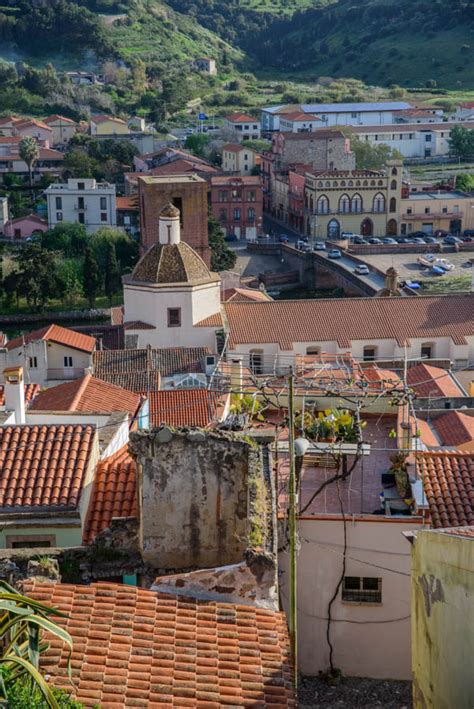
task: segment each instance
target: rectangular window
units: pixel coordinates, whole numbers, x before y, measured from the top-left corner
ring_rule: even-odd
[[[241,218],[241,212],[240,208],[237,208],[233,210],[233,218],[235,221],[239,221]]]
[[[107,198],[105,197],[100,197],[100,209],[102,210],[106,210],[107,208]]]
[[[248,221],[254,221],[255,219],[255,209],[251,208],[249,208],[248,211]]]
[[[447,213],[448,212],[448,208],[447,207],[443,207],[442,210],[443,213]]]
[[[79,197],[78,200],[78,208],[79,210],[83,210],[85,208],[84,197]]]
[[[36,368],[38,367],[37,358],[36,356],[33,356],[29,357],[29,367],[32,368]]]
[[[168,327],[181,327],[181,308],[168,308]]]
[[[430,142],[432,141],[432,137],[431,134],[427,134],[426,136],[425,134],[425,142]]]
[[[221,209],[223,210],[220,210],[219,219],[222,223],[223,222],[227,221],[227,213],[225,209]]]
[[[62,197],[57,196],[55,199],[56,209],[58,210],[62,210]]]
[[[421,357],[425,359],[432,359],[432,346],[430,345],[422,345],[421,350]]]
[[[413,213],[413,209],[410,207],[408,207],[407,210],[407,214],[411,214]]]
[[[55,535],[6,535],[6,548],[12,549],[19,548],[42,548],[40,547],[48,548],[56,546],[56,539]]]
[[[374,347],[364,347],[363,354],[363,360],[366,361],[374,361],[376,357],[376,348]]]
[[[342,601],[358,603],[369,603],[378,604],[382,603],[382,579],[375,577],[357,577],[345,576],[343,580],[342,589]]]
[[[78,190],[84,190],[85,188],[85,183],[83,182],[78,182]]]
[[[357,118],[358,116],[357,112],[352,112],[351,114],[351,118]]]
[[[82,212],[78,214],[78,222],[81,224],[85,224],[85,216]]]
[[[425,207],[424,212],[426,214],[430,214],[430,209],[429,207]]]
[[[221,202],[227,202],[228,198],[228,194],[227,190],[223,191],[219,191],[218,196],[218,201]]]
[[[231,191],[232,197],[232,201],[241,201],[241,194],[239,190],[233,190]]]
[[[72,367],[73,365],[73,360],[72,356],[64,356],[63,361],[64,359],[64,367]]]
[[[106,212],[101,212],[101,222],[107,222],[107,220],[108,216]]]
[[[59,221],[63,221],[63,213],[61,212],[57,212],[56,215],[56,221],[61,222]]]
[[[256,200],[256,194],[255,190],[251,190],[247,192],[247,201],[251,202],[255,202]]]

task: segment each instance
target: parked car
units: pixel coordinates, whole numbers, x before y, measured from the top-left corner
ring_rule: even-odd
[[[321,241],[317,241],[314,243],[313,250],[316,251],[321,251],[326,250],[326,247],[325,242]]]
[[[382,243],[388,245],[393,245],[393,244],[397,245],[398,242],[393,238],[387,237],[382,239]]]
[[[328,253],[328,258],[333,259],[338,259],[342,258],[342,254],[340,250],[338,249],[330,249]]]
[[[411,243],[416,244],[425,244],[425,239],[420,237],[414,237],[413,239],[412,237]]]
[[[413,237],[420,238],[424,238],[427,234],[423,231],[419,230],[421,231],[418,231],[412,232],[410,236]]]
[[[462,242],[473,242],[474,240],[474,236],[465,235],[465,233],[463,236],[459,237]]]
[[[368,241],[361,236],[357,235],[358,236],[354,236],[353,241],[354,244],[368,244]]]
[[[368,240],[368,243],[374,245],[381,245],[382,243],[383,242],[379,239],[374,237]]]
[[[368,275],[370,272],[368,266],[364,264],[358,264],[354,270],[354,274],[355,273],[359,275]]]
[[[237,241],[237,236],[234,234],[228,234],[223,238],[228,242],[232,242]]]
[[[447,235],[443,240],[443,243],[447,245],[455,245],[463,242],[457,237],[451,235]]]
[[[463,233],[464,236],[469,236],[474,237],[474,229],[465,229]]]
[[[289,243],[289,238],[287,235],[283,234],[282,233],[279,237],[279,242],[282,243]]]
[[[349,239],[349,240],[353,239],[357,236],[355,233],[347,231],[342,231],[340,237],[342,239]]]
[[[424,239],[424,242],[428,244],[430,244],[437,243],[437,239],[434,237],[430,236],[426,236]]]

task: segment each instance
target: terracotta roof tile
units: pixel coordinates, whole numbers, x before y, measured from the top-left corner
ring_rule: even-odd
[[[170,425],[178,427],[206,427],[218,418],[218,409],[221,400],[219,395],[206,389],[170,389],[150,392],[148,396],[150,408],[150,425],[156,427],[164,423]]]
[[[28,384],[24,386],[25,398],[25,403],[28,407],[40,391],[41,388],[39,384]],[[0,406],[5,406],[5,400],[4,385],[0,383]]]
[[[43,122],[48,125],[48,124],[53,123],[60,121],[63,123],[67,123],[72,125],[76,125],[75,121],[69,118],[55,114],[45,118]]]
[[[49,388],[37,395],[30,409],[38,411],[59,411],[108,412],[127,411],[131,418],[135,416],[140,404],[140,396],[128,390],[87,374],[84,377]]]
[[[67,328],[53,324],[41,329],[30,332],[11,340],[7,344],[7,349],[12,350],[34,341],[42,340],[55,342],[71,348],[87,352],[92,353],[95,348],[96,343],[95,338],[79,333]]]
[[[124,210],[139,211],[138,201],[136,196],[116,196],[116,206],[117,210]]]
[[[93,357],[94,375],[103,378],[112,374],[120,374],[134,372],[158,371],[164,377],[172,376],[176,374],[187,373],[198,373],[203,371],[202,360],[211,353],[207,347],[194,347],[192,348],[162,348],[138,349],[134,350],[128,349],[108,351],[103,350],[94,352]]]
[[[136,465],[128,452],[128,448],[124,447],[114,455],[100,462],[97,467],[96,471],[84,529],[83,540],[85,544],[90,544],[100,532],[109,527],[112,518],[131,517],[136,517],[137,513],[136,482]]]
[[[452,411],[433,420],[432,424],[436,430],[443,446],[457,446],[466,444],[472,441],[474,451],[474,417],[470,416],[459,411]]]
[[[466,344],[466,336],[474,336],[474,294],[458,296],[442,296],[438,297],[422,296],[399,298],[358,298],[279,301],[260,303],[231,302],[224,305],[230,332],[230,346],[235,347],[241,344],[278,343],[283,350],[293,349],[293,342],[338,342],[340,347],[350,347],[352,340],[368,340],[393,339],[401,346],[411,338],[423,338],[450,337],[455,344]]]
[[[124,317],[124,306],[117,306],[110,309],[111,317],[111,325],[122,325]]]
[[[109,382],[129,391],[138,393],[143,392],[147,392],[159,390],[161,385],[160,371],[154,370],[147,371],[140,371],[134,372],[130,371],[124,372],[103,373],[96,375],[106,382]]]
[[[236,112],[238,113],[229,114],[225,116],[225,120],[234,123],[247,123],[249,122],[254,123],[258,123],[257,119],[252,117],[247,114]]]
[[[198,322],[193,326],[197,327],[223,327],[223,322],[221,313],[216,313]]]
[[[222,295],[222,302],[238,302],[271,301],[272,299],[266,292],[258,289],[236,287],[234,288],[226,289]]]
[[[73,509],[77,507],[80,497],[95,438],[95,428],[85,425],[24,425],[0,427],[0,508],[4,511],[21,508],[26,512],[28,508],[39,509]]]
[[[424,489],[430,512],[432,526],[436,528],[465,526],[474,524],[474,454],[466,454],[446,452],[438,453],[424,453],[417,458],[417,471],[419,479],[423,481]]]
[[[284,613],[238,605],[202,601],[116,584],[99,583],[88,586],[82,586],[26,581],[23,592],[36,599],[65,611],[68,617],[56,620],[71,633],[74,645],[72,657],[72,675],[76,698],[87,707],[168,707],[174,708],[193,707],[292,707],[296,706],[291,680],[290,650]],[[55,686],[70,688],[66,667],[67,647],[53,640],[43,657],[44,666]],[[256,631],[249,642],[249,627]]]
[[[474,526],[469,526],[465,527],[451,528],[443,529],[438,530],[450,536],[456,536],[463,537],[474,540]]]
[[[421,363],[407,370],[407,381],[409,385],[419,397],[427,397],[435,395],[442,397],[455,397],[464,396],[463,392],[452,378],[449,372],[441,368],[432,366],[424,363]]]

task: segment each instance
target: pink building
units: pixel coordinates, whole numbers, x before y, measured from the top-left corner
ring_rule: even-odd
[[[14,128],[14,134],[21,137],[30,136],[35,138],[39,141],[46,147],[52,147],[54,140],[54,136],[53,129],[41,121],[34,119],[24,119],[22,120],[15,121]]]
[[[47,221],[42,219],[36,215],[32,214],[26,216],[16,218],[6,222],[4,229],[4,236],[14,239],[20,239],[29,237],[35,234],[47,231],[48,227]]]
[[[290,170],[288,174],[288,180],[289,184],[288,193],[288,218],[290,226],[297,231],[304,231],[304,205],[305,183],[305,177],[304,173],[300,173]]]

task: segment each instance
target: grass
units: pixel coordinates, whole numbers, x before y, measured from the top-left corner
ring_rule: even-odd
[[[463,292],[469,292],[471,287],[471,275],[464,275],[458,276],[443,277],[438,280],[422,281],[423,289],[423,294],[431,295],[432,294],[449,294]]]
[[[46,306],[36,313],[31,306],[27,305],[26,299],[21,298],[17,307],[16,302],[10,306],[2,302],[0,305],[0,316],[4,315],[13,316],[11,315],[38,314],[38,320],[43,319],[43,315],[50,315],[58,312],[88,310],[89,306],[87,301],[83,296],[77,299],[72,303],[68,303],[63,300],[50,300]],[[101,309],[109,308],[109,299],[105,296],[98,296],[95,301],[94,308]],[[123,304],[123,294],[121,293],[113,297],[112,302],[112,306]]]

